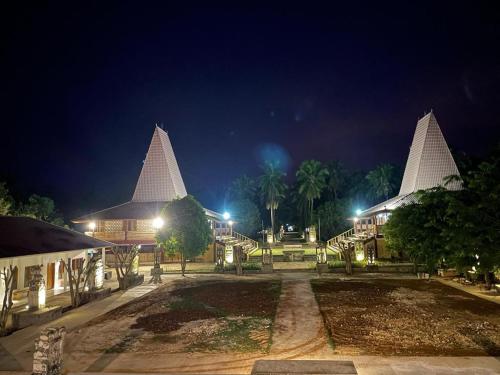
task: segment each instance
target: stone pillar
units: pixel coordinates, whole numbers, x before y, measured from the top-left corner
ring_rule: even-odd
[[[63,360],[63,353],[64,337],[66,332],[64,327],[58,328],[46,328],[40,332],[40,337],[35,340],[35,349],[33,357],[33,375],[58,375],[62,374]]]
[[[29,284],[28,298],[28,302],[29,310],[37,310],[45,307],[46,292],[45,287],[45,283],[42,274],[42,265],[38,266],[33,266],[33,272],[32,277]]]

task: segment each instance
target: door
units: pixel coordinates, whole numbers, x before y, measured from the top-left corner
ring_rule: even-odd
[[[46,282],[47,286],[47,290],[53,289],[54,287],[55,267],[55,263],[49,263],[47,267],[47,280]]]

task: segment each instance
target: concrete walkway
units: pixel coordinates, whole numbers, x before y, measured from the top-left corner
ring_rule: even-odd
[[[322,358],[326,358],[334,354],[329,346],[327,340],[327,336],[319,309],[312,290],[309,277],[300,279],[285,279],[282,283],[282,290],[277,312],[275,319],[275,326],[273,332],[271,352],[271,356],[280,356],[285,355],[288,359],[301,358],[305,357],[311,359]]]

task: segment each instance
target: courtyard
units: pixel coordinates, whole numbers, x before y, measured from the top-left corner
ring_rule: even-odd
[[[425,281],[413,279],[351,279],[347,280],[315,279],[312,284],[331,342],[335,355],[383,355],[472,356],[500,356],[500,306],[443,284],[438,281]]]
[[[47,326],[65,325],[68,329],[64,352],[65,370],[72,372],[141,372],[249,374],[256,360],[266,359],[297,360],[352,360],[359,374],[386,373],[403,373],[408,370],[465,371],[470,368],[480,369],[485,374],[498,373],[500,366],[494,356],[499,356],[500,306],[435,281],[416,280],[412,275],[367,274],[349,278],[333,274],[319,276],[309,272],[276,273],[267,275],[255,274],[240,277],[230,274],[193,274],[183,278],[177,275],[166,276],[161,285],[118,303],[120,298],[134,292],[135,288],[120,295],[75,309]],[[43,326],[26,328],[0,340],[1,347],[0,370],[30,371],[33,348],[28,343]]]

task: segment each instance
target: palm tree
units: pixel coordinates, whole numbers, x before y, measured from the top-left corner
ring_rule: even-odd
[[[328,175],[327,184],[328,189],[333,195],[334,200],[338,200],[339,193],[345,185],[346,179],[346,173],[344,168],[342,164],[338,161],[334,160],[327,164]]]
[[[395,187],[394,181],[396,177],[395,172],[395,167],[389,164],[381,164],[367,174],[366,178],[371,185],[377,198],[384,197],[387,201],[389,194],[393,192]]]
[[[228,195],[231,200],[249,200],[253,202],[255,200],[256,190],[256,184],[254,180],[246,175],[243,175],[233,180],[228,190]]]
[[[272,238],[274,243],[275,227],[275,211],[278,207],[280,201],[284,196],[286,186],[283,180],[285,173],[281,171],[275,166],[269,163],[263,166],[264,173],[259,178],[259,185],[263,200],[265,201],[266,207],[270,212],[271,220]]]
[[[323,167],[319,161],[313,160],[303,161],[296,173],[296,175],[299,187],[299,193],[308,201],[309,209],[309,224],[311,224],[312,220],[314,204],[314,199],[318,199],[321,195],[321,193],[326,186],[326,179],[328,175],[328,171]]]

